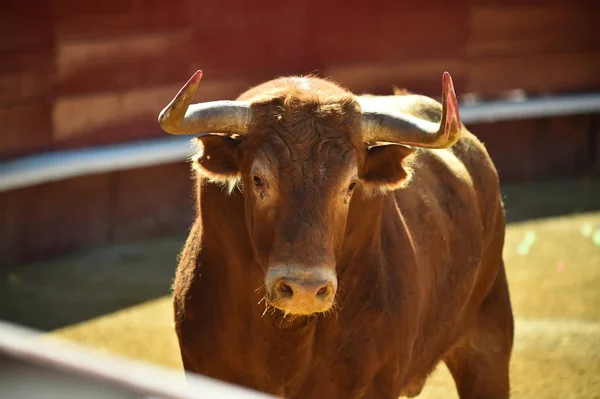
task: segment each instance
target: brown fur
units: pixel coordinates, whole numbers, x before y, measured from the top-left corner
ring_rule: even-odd
[[[249,90],[239,98],[252,101],[253,123],[247,136],[239,140],[216,136],[200,138],[204,150],[197,157],[197,216],[180,258],[174,285],[175,324],[185,369],[288,398],[396,398],[400,395],[416,395],[437,363],[444,360],[452,372],[461,398],[508,398],[508,365],[512,348],[513,318],[502,258],[505,224],[497,173],[483,145],[465,129],[459,143],[447,150],[427,150],[394,145],[366,148],[360,137],[360,110],[351,93],[330,82],[311,77],[304,80],[281,78]],[[324,314],[284,317],[280,311],[265,308],[265,272],[275,263],[332,267],[339,283],[334,310]],[[439,115],[439,103],[418,100],[410,111],[416,115]],[[214,181],[237,187],[227,192]],[[255,187],[254,176],[260,175],[263,184]],[[353,193],[347,189],[354,180],[358,183]]]

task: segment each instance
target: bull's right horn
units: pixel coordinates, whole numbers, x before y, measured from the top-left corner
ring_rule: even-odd
[[[162,129],[170,134],[181,135],[207,133],[220,133],[242,135],[246,134],[251,118],[251,112],[249,104],[243,101],[216,101],[194,104],[190,104],[202,77],[202,71],[200,70],[193,75],[172,100],[159,114],[158,121]]]

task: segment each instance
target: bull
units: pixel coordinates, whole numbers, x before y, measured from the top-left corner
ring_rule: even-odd
[[[502,255],[505,236],[505,218],[497,171],[483,144],[460,122],[457,100],[449,73],[443,73],[441,103],[431,98],[406,92],[388,96],[357,95],[329,80],[313,77],[281,77],[253,87],[234,100],[190,104],[203,74],[198,70],[159,115],[159,123],[166,132],[177,135],[196,134],[197,151],[192,161],[196,183],[196,216],[179,260],[173,287],[174,320],[184,369],[286,398],[390,398],[417,396],[437,363],[444,362],[453,376],[460,399],[498,399],[510,397],[509,366],[513,342],[513,314]]]

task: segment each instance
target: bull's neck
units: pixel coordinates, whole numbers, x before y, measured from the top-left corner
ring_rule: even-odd
[[[211,267],[217,269],[210,272],[216,275],[223,284],[230,286],[234,285],[238,296],[245,285],[254,284],[252,290],[256,290],[262,281],[260,268],[256,265],[245,222],[243,195],[237,190],[229,195],[224,192],[223,188],[206,182],[198,199],[198,205],[202,222],[203,238],[202,236],[204,256],[210,259]]]
[[[386,198],[380,195],[371,197],[363,196],[362,193],[356,193],[353,199],[349,210],[341,259],[342,266],[348,270],[340,270],[337,272],[352,272],[354,268],[362,268],[360,263],[380,249],[381,243],[382,211]]]
[[[358,295],[359,291],[372,289],[365,281],[373,282],[386,277],[381,274],[382,270],[376,266],[379,261],[379,257],[381,253],[382,209],[390,199],[383,196],[366,197],[357,191],[352,201],[348,216],[342,252],[337,267],[338,282],[341,288],[338,292],[338,301],[344,302],[346,296]]]

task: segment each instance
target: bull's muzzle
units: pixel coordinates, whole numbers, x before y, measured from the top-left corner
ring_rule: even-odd
[[[333,270],[324,267],[314,268],[307,268],[291,266],[278,266],[269,268],[266,278],[266,285],[268,292],[268,300],[271,305],[287,314],[296,315],[309,315],[328,311],[332,308],[337,288],[337,279]]]

